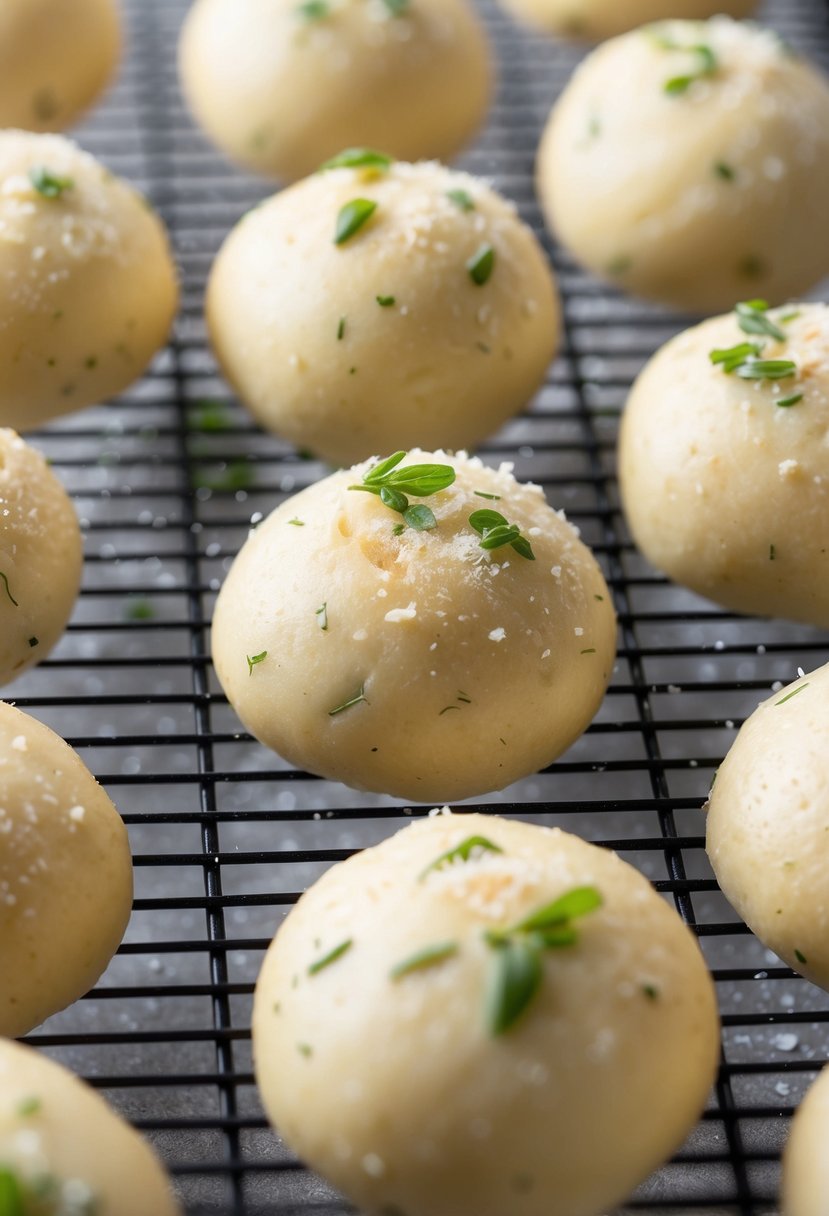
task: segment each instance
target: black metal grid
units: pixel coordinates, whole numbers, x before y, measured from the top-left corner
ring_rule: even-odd
[[[87,535],[83,594],[67,635],[52,657],[11,689],[17,702],[66,736],[107,787],[129,825],[136,865],[136,907],[124,945],[95,993],[51,1021],[30,1040],[86,1076],[150,1137],[172,1169],[189,1214],[338,1215],[351,1209],[304,1169],[267,1129],[252,1081],[249,1027],[251,995],[263,950],[296,895],[331,863],[397,829],[414,810],[293,771],[242,733],[211,672],[208,629],[215,593],[252,520],[326,471],[255,428],[215,374],[202,323],[203,287],[214,252],[231,225],[269,189],[229,168],[192,128],[178,95],[174,46],[188,0],[125,0],[130,47],[119,85],[78,137],[85,146],[148,192],[170,228],[183,275],[183,306],[171,346],[143,380],[113,405],[83,412],[34,436],[74,495]],[[618,415],[633,376],[650,353],[681,326],[677,319],[602,289],[544,237],[558,272],[566,322],[565,347],[533,407],[483,447],[486,460],[510,459],[577,523],[605,569],[620,618],[620,650],[612,687],[593,727],[551,770],[473,805],[566,827],[616,849],[646,873],[695,929],[717,980],[724,1026],[721,1074],[704,1117],[675,1161],[655,1174],[625,1209],[755,1216],[774,1210],[779,1151],[794,1107],[825,1057],[829,998],[782,966],[745,929],[718,893],[705,858],[700,804],[740,722],[769,688],[829,659],[826,638],[806,628],[738,618],[671,586],[649,569],[631,546],[618,506],[613,457]],[[541,219],[532,189],[533,156],[545,114],[578,59],[578,51],[521,32],[491,0],[479,0],[500,56],[501,87],[487,130],[462,164],[493,179],[541,235]],[[829,20],[820,0],[771,0],[761,13],[799,49],[829,63]]]

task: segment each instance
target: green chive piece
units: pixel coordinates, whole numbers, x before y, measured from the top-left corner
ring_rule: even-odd
[[[297,5],[294,11],[299,18],[309,23],[324,19],[330,15],[330,5],[329,0],[304,0],[304,2]]]
[[[44,166],[35,166],[29,170],[29,179],[33,187],[42,197],[52,200],[60,199],[65,192],[75,186],[72,177],[57,175]]]
[[[505,940],[495,948],[495,965],[492,972],[486,1004],[486,1020],[492,1036],[500,1036],[510,1029],[525,1011],[540,988],[542,977],[541,953],[534,943],[522,938]]]
[[[353,707],[362,702],[369,704],[365,695],[364,684],[361,684],[360,688],[355,694],[340,705],[327,712],[329,716],[335,716]]]
[[[475,252],[465,265],[472,281],[478,286],[486,285],[493,272],[495,263],[495,251],[491,244],[483,243]]]
[[[16,1107],[16,1114],[22,1118],[26,1118],[38,1113],[42,1107],[42,1101],[39,1097],[31,1096],[21,1100]]]
[[[457,954],[459,948],[457,942],[445,942],[437,945],[427,947],[411,955],[393,967],[390,973],[390,977],[394,982],[415,971],[422,970],[438,964]]]
[[[318,172],[324,172],[338,168],[369,168],[384,172],[388,170],[393,163],[393,158],[383,153],[372,149],[361,147],[347,148],[321,165]]]
[[[807,965],[807,959],[799,949],[795,948],[794,953],[796,960],[803,965]]]
[[[598,890],[590,885],[575,888],[531,914],[518,923],[511,931],[527,932],[552,928],[571,920],[587,915],[602,906],[603,900]]]
[[[357,198],[345,204],[339,212],[336,224],[334,240],[335,245],[342,245],[357,233],[371,217],[377,209],[378,202],[362,198]]]
[[[762,344],[747,342],[743,342],[728,348],[717,348],[709,352],[709,361],[715,365],[722,365],[724,371],[729,374],[750,358],[757,358],[762,352]]]
[[[802,685],[788,693],[782,698],[775,703],[775,706],[779,706],[787,702],[810,686],[808,682]]]
[[[308,974],[314,976],[327,967],[342,957],[353,945],[353,939],[349,938],[338,945],[308,967]]]
[[[659,989],[654,984],[644,983],[641,986],[642,993],[651,1001],[657,1001],[660,995]]]
[[[418,881],[423,881],[427,875],[433,871],[439,871],[458,862],[468,863],[471,859],[477,859],[480,852],[504,853],[500,847],[487,838],[480,835],[472,835],[441,855],[426,867],[419,876]]]
[[[732,166],[724,162],[720,161],[714,163],[714,173],[720,178],[725,181],[732,181],[736,178],[736,173]]]
[[[255,666],[263,662],[268,657],[268,651],[266,650],[256,655],[250,656],[246,656],[246,660],[249,668],[249,675],[253,675],[253,670]]]
[[[803,398],[804,394],[801,392],[797,392],[786,397],[777,399],[775,403],[779,408],[789,408],[799,403]]]
[[[735,310],[739,327],[748,334],[769,336],[780,342],[786,341],[786,333],[766,315],[769,304],[761,299],[737,303]]]
[[[346,316],[341,316],[339,320],[337,331],[337,340],[342,341],[344,337],[346,328]]]
[[[453,189],[446,192],[446,197],[462,211],[468,212],[475,210],[475,205],[473,199],[467,191],[462,189]]]
[[[27,1206],[25,1196],[17,1175],[7,1167],[0,1167],[0,1212],[5,1216],[26,1216]]]
[[[686,74],[675,76],[666,81],[663,87],[665,92],[672,96],[682,95],[698,80],[715,75],[718,68],[717,58],[712,48],[704,44],[688,46],[683,46],[665,39],[661,44],[664,49],[687,52],[696,55],[699,61],[696,70]]]
[[[327,602],[325,602],[317,609],[315,614],[317,618],[318,625],[322,631],[328,631],[328,625]]]
[[[388,308],[394,306],[396,302],[396,298],[393,296],[382,296],[378,295],[375,300],[379,306],[383,308]]]
[[[313,1054],[313,1049],[308,1043],[297,1043],[297,1051],[305,1058],[310,1058]]]
[[[772,542],[769,546],[769,560],[773,562],[776,558],[776,547]]]
[[[476,490],[472,492],[477,496],[487,500],[496,501],[500,500],[501,496],[480,491]]]
[[[305,523],[296,516],[288,521],[289,525],[297,527],[304,527]]]
[[[780,380],[796,375],[798,369],[796,363],[790,360],[766,360],[754,358],[750,358],[734,369],[739,378],[750,380]]]
[[[7,576],[4,572],[0,571],[0,579],[4,584],[7,597],[15,607],[19,607],[19,604],[11,593],[9,581]]]

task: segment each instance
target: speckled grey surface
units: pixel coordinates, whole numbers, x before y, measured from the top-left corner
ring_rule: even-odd
[[[265,946],[292,898],[329,865],[332,851],[358,848],[384,838],[406,818],[395,802],[301,776],[246,737],[221,696],[207,658],[211,602],[252,520],[326,470],[255,430],[219,379],[205,342],[200,299],[211,258],[229,227],[268,189],[228,167],[193,130],[178,95],[173,51],[186,0],[128,0],[129,51],[118,86],[78,135],[84,145],[149,193],[170,226],[184,278],[183,308],[173,345],[121,400],[56,424],[35,439],[74,494],[87,536],[84,590],[69,632],[48,663],[20,680],[7,694],[76,744],[128,820],[136,862],[136,908],[125,943],[94,995],[49,1021],[32,1040],[103,1087],[113,1104],[144,1128],[174,1170],[189,1212],[336,1216],[347,1209],[326,1185],[304,1171],[264,1168],[292,1158],[265,1126],[250,1075],[249,996]],[[829,659],[824,637],[806,628],[731,617],[657,579],[629,547],[617,505],[612,444],[626,388],[644,360],[682,322],[604,291],[554,251],[566,306],[568,345],[530,411],[485,446],[487,460],[515,459],[519,475],[542,482],[552,504],[568,511],[611,575],[625,632],[611,690],[592,728],[551,771],[481,801],[615,845],[652,880],[668,883],[670,856],[658,843],[664,829],[675,828],[705,955],[719,972],[729,1093],[720,1093],[676,1163],[658,1172],[638,1193],[655,1213],[684,1210],[744,1216],[773,1210],[777,1157],[791,1112],[827,1051],[827,996],[790,973],[743,930],[709,880],[699,808],[739,723],[769,688]],[[501,57],[501,90],[488,129],[462,163],[515,198],[524,217],[541,229],[531,181],[533,153],[546,111],[579,56],[577,51],[520,33],[490,0],[480,2]],[[776,0],[762,11],[803,49],[829,58],[829,23],[821,0]],[[718,1100],[734,1104],[745,1154],[735,1170]],[[204,431],[198,424],[199,402],[221,400],[230,433]],[[223,894],[206,910],[205,876]],[[670,805],[672,825],[658,817]]]

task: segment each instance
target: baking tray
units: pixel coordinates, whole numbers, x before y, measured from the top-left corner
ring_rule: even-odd
[[[174,1175],[189,1216],[341,1216],[352,1209],[298,1162],[266,1126],[253,1084],[249,1029],[252,992],[263,950],[298,894],[333,862],[383,838],[426,809],[352,791],[292,769],[248,738],[221,693],[209,661],[209,623],[217,590],[251,523],[327,471],[256,428],[222,382],[206,344],[202,308],[205,279],[218,246],[236,220],[271,189],[229,167],[192,127],[179,95],[174,51],[187,0],[126,0],[128,53],[116,89],[77,135],[84,146],[147,192],[170,228],[183,278],[183,301],[173,340],[145,377],[116,402],[56,423],[34,437],[74,496],[86,536],[84,588],[67,635],[49,660],[17,682],[7,695],[69,739],[109,791],[128,823],[136,866],[136,907],[124,944],[96,990],[28,1039],[90,1080],[152,1140]],[[602,288],[545,237],[531,183],[541,125],[582,51],[522,31],[490,0],[479,2],[500,60],[500,89],[486,130],[460,163],[513,198],[552,256],[564,300],[564,347],[535,403],[481,449],[486,461],[513,460],[519,477],[539,481],[553,506],[563,507],[597,554],[614,594],[620,627],[620,651],[608,697],[588,733],[550,770],[470,805],[562,827],[616,849],[654,882],[696,932],[716,978],[723,1020],[722,1066],[705,1115],[677,1157],[646,1182],[622,1211],[758,1216],[775,1210],[779,1154],[793,1109],[826,1057],[829,997],[795,975],[751,936],[718,892],[705,857],[700,805],[742,720],[770,690],[829,659],[826,637],[805,627],[737,617],[667,584],[634,551],[619,510],[613,455],[619,415],[632,379],[648,356],[683,325],[682,319]],[[795,47],[829,64],[829,17],[821,0],[775,0],[759,10]]]

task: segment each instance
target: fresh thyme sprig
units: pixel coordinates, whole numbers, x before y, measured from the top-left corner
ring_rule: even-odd
[[[409,505],[409,497],[427,497],[449,487],[455,480],[456,474],[452,466],[437,464],[421,464],[398,467],[406,455],[406,451],[399,451],[372,467],[364,476],[361,484],[349,486],[349,490],[368,492],[379,496],[384,505],[401,515],[406,525],[417,531],[432,530],[438,525],[431,509],[423,504]],[[405,529],[397,525],[395,535]]]
[[[511,524],[501,513],[491,509],[481,509],[472,513],[469,518],[469,525],[481,536],[480,547],[485,550],[493,550],[508,544],[520,555],[528,560],[535,560],[535,556],[529,541],[521,535],[520,527],[516,524]]]

